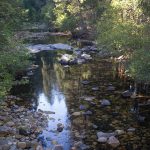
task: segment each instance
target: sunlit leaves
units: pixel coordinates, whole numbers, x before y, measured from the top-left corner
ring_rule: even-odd
[[[149,16],[145,16],[149,14],[147,9],[145,9],[144,3],[149,3],[139,0],[112,0],[103,15],[98,22],[97,29],[98,27],[98,36],[97,40],[99,44],[106,45],[108,49],[113,50],[114,50],[116,54],[121,52],[126,53],[133,52],[132,59],[130,59],[130,61],[129,70],[132,76],[139,80],[141,80],[150,81],[150,72],[149,67],[150,69],[149,63],[145,63],[150,61],[150,56],[150,36],[149,32],[150,28],[149,23]]]

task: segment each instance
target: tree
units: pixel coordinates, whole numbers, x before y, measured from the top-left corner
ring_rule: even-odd
[[[1,0],[0,3],[1,10],[0,13],[0,18],[1,16],[0,23],[1,30],[0,33],[0,46],[1,44],[0,51],[1,55],[0,56],[0,81],[0,97],[6,95],[9,91],[14,83],[15,79],[16,71],[17,73],[20,69],[21,70],[28,65],[28,55],[26,51],[24,50],[23,46],[19,43],[18,39],[14,38],[13,33],[13,31],[17,30],[21,23],[24,16],[24,10],[21,6],[21,1],[15,0]]]
[[[106,8],[107,8],[100,19],[99,19],[97,27],[98,29],[98,36],[97,40],[100,45],[107,45],[107,49],[113,50],[115,53],[120,54],[120,53],[129,55],[131,59],[130,60],[128,67],[130,75],[139,80],[143,80],[150,81],[150,77],[148,68],[149,64],[144,62],[144,60],[150,59],[150,55],[146,55],[150,53],[149,48],[150,42],[149,44],[150,39],[149,32],[149,11],[148,9],[150,4],[148,2],[139,0],[134,0],[136,1],[130,0],[123,1],[117,0],[112,0],[111,2],[107,3]],[[144,4],[146,3],[147,5]]]

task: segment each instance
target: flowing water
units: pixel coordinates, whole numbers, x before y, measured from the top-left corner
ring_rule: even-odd
[[[70,150],[74,146],[78,147],[79,150],[93,150],[110,149],[97,141],[97,131],[112,132],[116,130],[122,130],[126,133],[117,136],[120,142],[120,146],[116,149],[120,150],[129,149],[148,150],[150,137],[149,130],[149,122],[143,125],[139,124],[136,118],[136,114],[132,111],[134,103],[133,99],[124,99],[120,96],[122,91],[129,89],[131,82],[125,81],[118,78],[118,74],[116,70],[116,66],[109,60],[102,60],[95,56],[95,60],[91,61],[86,64],[70,66],[71,67],[65,67],[59,64],[57,58],[63,53],[67,53],[69,52],[59,51],[45,51],[34,54],[34,63],[39,66],[34,72],[33,80],[32,80],[34,88],[34,93],[36,100],[36,110],[50,113],[47,126],[39,136],[39,140],[45,148],[53,148],[57,143],[63,146],[64,150]],[[111,103],[111,105],[106,107],[101,106],[101,99],[108,99]],[[60,133],[56,127],[60,124],[64,126],[63,130]],[[135,132],[127,132],[130,128],[135,129]],[[113,91],[109,89],[113,87]],[[48,41],[51,43],[55,41]],[[59,43],[56,38],[57,43]]]

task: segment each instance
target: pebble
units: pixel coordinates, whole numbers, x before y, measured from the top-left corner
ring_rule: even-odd
[[[18,148],[25,149],[26,147],[26,142],[18,142],[17,145]]]
[[[135,132],[136,129],[132,127],[126,130],[129,132]]]
[[[83,113],[79,112],[75,112],[71,115],[74,116],[79,116]]]
[[[99,139],[98,137],[98,142],[102,143],[106,143],[107,141],[107,137],[100,137]]]
[[[115,148],[119,146],[120,144],[119,140],[115,137],[114,136],[110,136],[112,137],[109,137],[108,142],[109,145],[111,145],[111,147]]]

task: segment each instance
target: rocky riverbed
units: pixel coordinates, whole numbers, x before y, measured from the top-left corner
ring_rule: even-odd
[[[32,110],[23,106],[19,106],[15,104],[15,100],[17,100],[21,99],[14,96],[10,96],[3,102],[1,102],[0,109],[1,109],[0,114],[0,149],[4,150],[8,150],[27,149],[34,150],[40,143],[37,138],[38,136],[47,125],[47,117],[45,113],[32,111]]]

